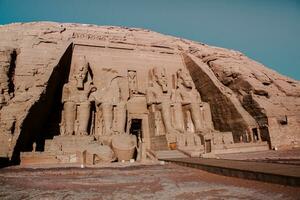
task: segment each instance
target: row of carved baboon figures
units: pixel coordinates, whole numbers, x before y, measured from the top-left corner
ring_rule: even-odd
[[[62,98],[63,108],[63,116],[61,126],[61,134],[66,135],[86,135],[90,134],[101,135],[111,135],[115,133],[124,133],[127,120],[127,110],[126,105],[128,100],[137,96],[146,98],[146,102],[145,106],[148,107],[149,112],[159,112],[164,126],[165,134],[178,134],[190,131],[197,133],[204,133],[204,130],[212,129],[212,126],[207,127],[204,122],[202,107],[201,97],[194,85],[193,81],[188,72],[183,69],[179,69],[172,76],[172,90],[168,85],[168,80],[165,68],[161,67],[154,67],[149,70],[149,83],[145,93],[139,91],[138,87],[137,70],[127,70],[127,77],[120,76],[119,73],[111,68],[103,68],[101,69],[104,74],[104,78],[103,85],[94,85],[95,79],[91,74],[89,64],[84,57],[75,64],[76,69],[74,74],[64,86]],[[90,114],[94,105],[94,111],[101,119],[102,128],[100,133],[95,130],[95,122],[100,118]],[[185,113],[189,113],[190,122],[194,128],[188,128]]]

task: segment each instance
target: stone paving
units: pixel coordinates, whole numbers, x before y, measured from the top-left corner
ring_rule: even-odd
[[[9,168],[0,169],[0,199],[162,199],[166,200],[171,199],[257,199],[271,200],[292,199],[299,199],[300,191],[298,187],[292,187],[228,177],[212,174],[201,170],[178,166],[173,164],[167,164],[163,165],[145,165],[120,167],[92,168],[53,168],[49,169]]]
[[[242,153],[222,154],[217,155],[220,159],[238,160],[259,161],[261,162],[276,163],[287,164],[300,165],[300,148],[293,148],[295,149],[283,150],[274,151],[272,150],[266,151],[250,152]]]

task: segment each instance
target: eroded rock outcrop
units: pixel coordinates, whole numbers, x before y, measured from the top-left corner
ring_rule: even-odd
[[[147,148],[159,149],[163,146],[175,142],[184,146],[191,140],[196,149],[210,140],[217,146],[231,143],[228,135],[221,132],[231,133],[234,143],[244,143],[266,141],[273,147],[291,148],[299,145],[300,139],[300,82],[281,75],[248,58],[240,52],[210,46],[141,29],[103,26],[42,22],[38,23],[12,24],[0,27],[0,138],[0,156],[18,160],[19,153],[23,151],[31,151],[34,142],[38,151],[44,151],[45,141],[59,135],[75,134],[76,117],[71,115],[65,116],[67,109],[77,110],[88,108],[89,122],[78,124],[80,135],[93,135],[104,143],[108,143],[101,135],[100,128],[106,134],[126,129],[133,120],[149,118],[148,138],[144,138]],[[68,95],[64,97],[69,85],[82,93],[82,88],[89,87],[86,94],[85,103],[73,102]],[[75,76],[79,59],[83,59],[81,76]],[[186,130],[189,134],[185,137],[183,144],[178,135]],[[188,82],[190,76],[193,84],[178,82],[179,78]],[[90,114],[99,110],[102,112],[101,116]],[[153,100],[148,98],[149,91],[153,91]],[[190,101],[185,101],[185,95],[191,95]],[[95,122],[100,118],[103,128]],[[183,90],[194,90],[192,95]],[[117,95],[106,91],[118,91]],[[63,121],[69,117],[75,121]],[[140,106],[137,112],[133,105]],[[174,119],[181,122],[174,125]],[[111,115],[111,109],[117,110]],[[97,91],[91,90],[96,85]],[[199,113],[204,113],[201,118]],[[132,118],[127,118],[132,113]],[[180,112],[186,113],[181,116]]]

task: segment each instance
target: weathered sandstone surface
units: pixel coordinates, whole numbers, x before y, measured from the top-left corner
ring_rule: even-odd
[[[239,178],[229,177],[213,174],[197,169],[168,164],[163,166],[155,165],[144,165],[123,167],[119,166],[112,168],[88,168],[82,169],[78,168],[32,169],[21,168],[13,169],[1,169],[0,180],[1,185],[0,192],[2,199],[22,199],[26,198],[35,200],[46,199],[118,199],[122,200],[133,199],[160,199],[164,200],[183,199],[253,199],[275,200],[288,199],[299,199],[300,192],[298,187],[284,186],[276,184],[266,183],[250,180],[244,180]]]
[[[300,145],[300,82],[279,74],[254,61],[237,51],[215,47],[142,29],[78,24],[63,24],[47,22],[19,23],[0,26],[0,147],[0,157],[17,157],[20,151],[31,151],[33,143],[40,140],[50,139],[59,134],[59,125],[61,117],[56,115],[62,110],[61,95],[63,86],[67,81],[72,60],[85,51],[85,56],[90,57],[90,65],[97,62],[92,59],[94,54],[101,55],[106,58],[101,64],[118,63],[118,57],[122,58],[120,62],[127,59],[131,59],[129,63],[146,61],[152,67],[164,65],[164,58],[169,66],[169,56],[179,56],[193,81],[196,89],[201,96],[201,100],[209,105],[213,124],[213,129],[222,132],[232,132],[234,143],[248,142],[247,138],[243,137],[245,132],[251,132],[255,135],[259,132],[262,141],[268,141],[271,148],[292,148]],[[147,91],[141,83],[133,94],[143,95]],[[165,56],[156,63],[155,58],[159,55]],[[91,50],[98,47],[105,50]],[[37,148],[45,144],[36,144]]]

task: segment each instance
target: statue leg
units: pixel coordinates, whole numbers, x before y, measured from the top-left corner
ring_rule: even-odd
[[[116,112],[117,116],[115,116],[116,122],[114,123],[115,125],[115,131],[119,133],[123,133],[125,132],[126,118],[126,106],[124,102],[121,103],[117,105],[117,110]]]
[[[204,113],[203,118],[205,124],[205,128],[207,129],[214,130],[214,126],[213,124],[211,112],[210,105],[207,103],[203,103],[202,113],[203,115]]]
[[[104,127],[104,134],[107,135],[111,134],[112,130],[111,130],[112,128],[113,116],[113,106],[111,104],[107,103],[103,103],[102,106],[103,119]]]
[[[78,130],[80,135],[88,135],[88,126],[90,118],[90,110],[91,110],[90,106],[90,102],[83,102],[85,103],[81,103],[78,108],[77,119],[79,123],[79,127]]]
[[[184,132],[185,131],[184,120],[182,107],[181,103],[176,103],[174,106],[175,111],[174,114],[174,119],[175,117],[174,122],[175,122],[174,125],[177,130],[181,132]]]
[[[200,108],[198,103],[193,103],[189,106],[191,106],[191,110],[192,120],[194,124],[196,132],[201,132],[203,129],[203,125],[201,121],[201,115]]]
[[[179,134],[177,137],[177,146],[180,147],[185,147],[186,145],[186,135],[184,134]]]
[[[171,122],[171,116],[170,107],[169,103],[162,103],[161,105],[161,109],[163,120],[166,130],[167,134],[175,134],[180,133],[172,127]]]
[[[190,133],[186,135],[187,140],[186,138],[187,147],[188,146],[195,146],[194,136],[195,135]]]
[[[73,102],[65,102],[64,105],[64,116],[65,134],[68,135],[73,135],[74,131],[74,127],[76,115],[76,104]]]

